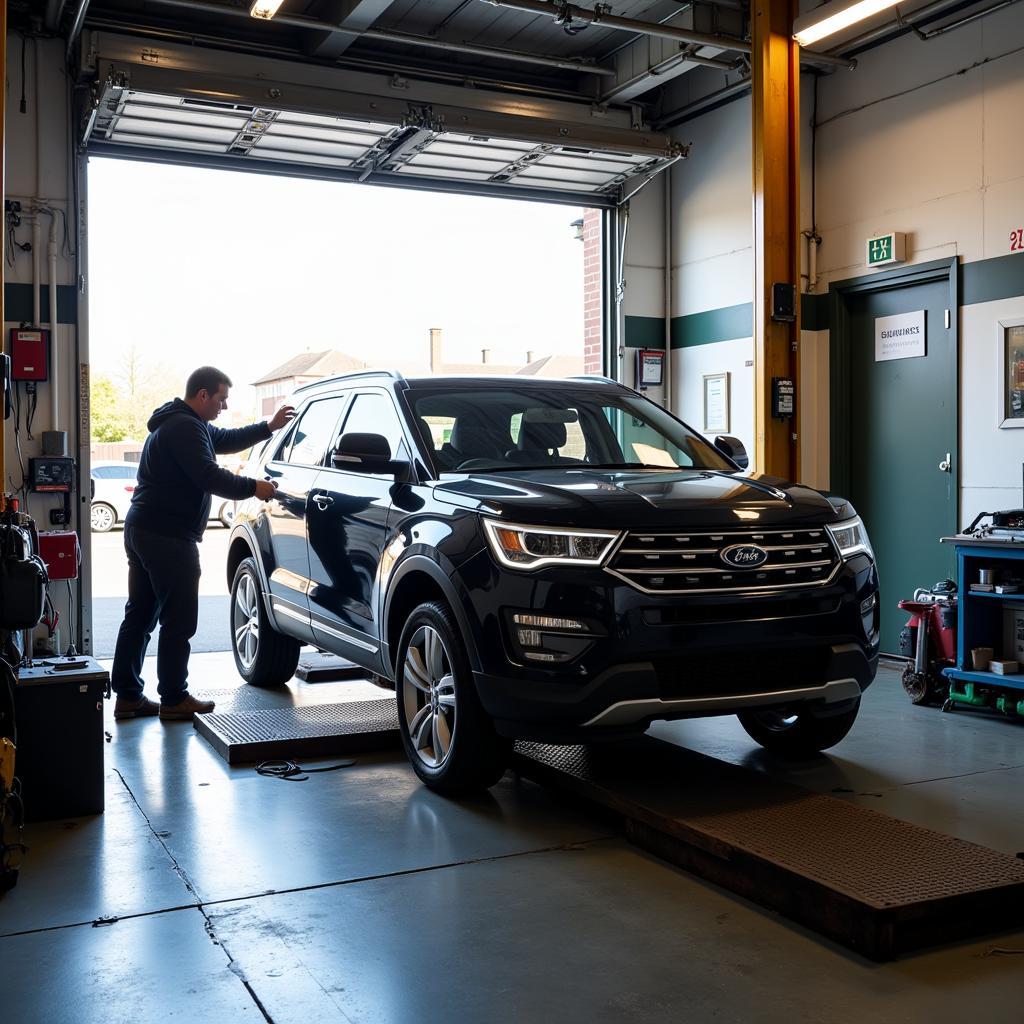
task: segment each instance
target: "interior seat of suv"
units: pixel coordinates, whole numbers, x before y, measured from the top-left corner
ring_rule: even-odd
[[[438,453],[438,459],[445,468],[459,468],[462,464],[471,460],[480,460],[489,464],[500,463],[505,460],[505,452],[515,447],[511,435],[496,423],[498,418],[472,410],[466,410],[459,415],[453,425],[450,440],[444,444]]]

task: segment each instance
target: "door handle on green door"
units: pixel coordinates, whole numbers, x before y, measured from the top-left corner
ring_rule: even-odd
[[[951,453],[946,453],[945,459],[939,463],[938,469],[942,472],[948,473],[951,472]]]

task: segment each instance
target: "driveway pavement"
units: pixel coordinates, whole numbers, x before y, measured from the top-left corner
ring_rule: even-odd
[[[107,534],[92,534],[93,570],[93,651],[96,658],[112,658],[127,596],[127,568],[121,527],[117,527]],[[230,651],[229,612],[229,595],[224,573],[229,531],[218,524],[209,526],[200,545],[201,566],[199,627],[192,644],[192,652]],[[151,641],[150,652],[155,654],[159,633],[158,628]]]

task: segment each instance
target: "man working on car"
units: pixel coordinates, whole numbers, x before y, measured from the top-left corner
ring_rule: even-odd
[[[282,406],[269,421],[231,430],[214,428],[211,423],[226,407],[231,380],[220,370],[208,366],[197,369],[188,377],[184,401],[177,398],[155,410],[147,425],[150,433],[145,442],[139,467],[138,481],[124,526],[124,541],[129,568],[128,599],[115,650],[111,682],[117,697],[114,714],[117,719],[157,715],[164,720],[190,720],[195,713],[213,711],[214,702],[198,700],[186,690],[190,642],[198,626],[199,545],[210,514],[211,494],[240,501],[254,496],[267,502],[276,495],[275,483],[237,476],[218,466],[214,455],[240,452],[268,438],[295,416],[292,406]],[[141,673],[148,643],[158,620],[161,626],[157,662],[159,705],[144,696]]]

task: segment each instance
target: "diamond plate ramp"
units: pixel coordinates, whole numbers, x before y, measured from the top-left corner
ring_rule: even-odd
[[[376,700],[347,702],[332,704],[195,715],[194,727],[229,764],[251,763],[271,759],[327,756],[395,747],[399,744],[396,702],[393,697]]]
[[[584,798],[623,817],[627,838],[646,850],[761,905],[770,908],[874,960],[885,960],[930,945],[992,932],[1024,923],[1024,861],[1019,859],[660,741],[647,738],[597,746],[556,747],[522,742],[517,744],[512,766],[523,776]]]

